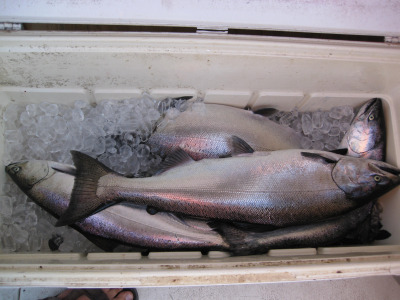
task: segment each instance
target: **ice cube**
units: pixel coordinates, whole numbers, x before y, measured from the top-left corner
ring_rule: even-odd
[[[340,131],[339,127],[332,127],[328,134],[330,136],[339,136],[340,132]]]
[[[333,107],[329,112],[329,116],[334,119],[338,119],[337,120],[341,119],[343,115],[343,111],[341,107]]]
[[[310,136],[312,141],[319,141],[323,138],[323,134],[320,130],[316,129],[314,129],[311,133],[311,135]]]
[[[114,147],[110,147],[105,150],[110,154],[114,154],[117,153],[117,149]]]
[[[334,121],[333,119],[332,126],[333,127],[339,127],[340,125],[340,121],[335,119]]]
[[[26,111],[29,117],[35,117],[37,114],[38,105],[36,104],[28,104],[26,107]]]
[[[126,174],[132,176],[134,175],[139,171],[140,165],[137,155],[136,151],[133,151],[131,156],[129,158],[126,163],[129,168],[128,174]]]
[[[116,142],[114,138],[110,137],[106,137],[105,142],[106,147],[107,149],[115,146],[116,144]]]
[[[6,234],[1,238],[2,250],[4,250],[7,252],[15,252],[17,248],[16,242],[12,234]]]
[[[40,250],[42,242],[42,238],[37,234],[35,230],[30,232],[28,240],[29,246],[29,251],[35,252]]]
[[[127,145],[123,145],[119,150],[119,151],[121,155],[124,159],[125,161],[131,156],[132,152],[132,151],[131,147]]]
[[[312,120],[313,128],[318,128],[318,129],[322,127],[323,125],[323,115],[322,111],[319,110],[312,113]]]
[[[350,124],[346,122],[341,122],[339,126],[340,131],[345,132],[343,133],[347,132],[350,127]]]
[[[319,150],[323,150],[324,146],[324,143],[322,141],[318,140],[319,141],[314,141],[312,145],[312,149]]]
[[[84,151],[88,151],[88,152],[92,151],[94,146],[96,143],[98,138],[93,135],[89,135],[91,136],[87,136],[84,140],[84,148],[83,146]]]
[[[290,126],[290,124],[297,118],[291,113],[293,112],[289,112],[285,113],[280,119],[279,122],[281,125]]]
[[[66,108],[63,114],[63,117],[66,122],[67,120],[67,122],[72,120],[73,118],[73,116],[72,109],[68,108],[67,110]]]
[[[31,227],[36,226],[38,219],[36,214],[34,210],[29,211],[25,216],[25,220],[24,223],[28,225]]]
[[[342,112],[343,116],[347,117],[353,115],[354,113],[354,111],[353,107],[349,106],[343,106],[342,108]]]
[[[16,224],[12,224],[11,227],[12,236],[14,237],[16,243],[22,244],[23,243],[28,240],[29,235],[27,230],[23,229],[22,226]]]
[[[329,132],[332,126],[332,123],[330,117],[329,119],[329,114],[326,112],[324,112],[322,116],[322,127],[320,129],[321,133],[326,134]]]
[[[337,149],[339,145],[339,141],[336,139],[332,139],[328,140],[325,144],[325,148],[327,151],[331,151]]]
[[[72,116],[72,121],[75,122],[80,122],[84,120],[84,115],[81,109],[79,108],[73,108],[71,112]]]
[[[301,140],[301,147],[304,149],[310,149],[312,145],[312,143],[311,139],[310,139],[306,137],[302,137]]]
[[[292,124],[290,126],[292,129],[299,133],[302,133],[302,127],[301,120],[297,118],[292,122]]]
[[[150,154],[150,149],[148,145],[140,144],[137,148],[137,155],[139,158],[146,157]]]
[[[19,119],[22,125],[25,126],[32,126],[35,122],[35,120],[29,116],[27,112],[25,111],[23,112],[22,112]]]
[[[56,117],[54,121],[54,129],[56,133],[60,134],[64,134],[67,130],[67,124],[63,118],[61,117]]]
[[[102,154],[96,159],[105,165],[108,166],[110,165],[109,159],[109,155],[108,153],[104,153]]]
[[[56,116],[58,113],[58,106],[56,104],[52,104],[47,102],[43,102],[39,104],[39,106],[40,110],[44,112],[45,115],[50,116]]]
[[[4,215],[5,216],[11,216],[13,208],[13,200],[11,197],[7,196],[0,196],[0,214]]]
[[[172,120],[178,117],[180,113],[180,111],[178,109],[174,108],[169,108],[171,109],[167,110],[165,117],[169,119],[170,120]]]
[[[33,152],[37,152],[41,150],[42,150],[42,143],[39,138],[35,137],[31,137],[28,139],[28,143],[27,143],[31,151],[32,150]]]
[[[105,145],[105,138],[101,136],[97,138],[93,147],[93,152],[97,155],[103,154],[105,151],[106,150]]]
[[[74,107],[81,109],[87,108],[89,105],[88,101],[82,100],[78,100],[74,102]]]
[[[5,130],[5,139],[7,143],[21,143],[22,141],[22,135],[21,130]]]
[[[55,140],[57,135],[56,130],[55,132],[54,128],[48,127],[38,127],[37,130],[36,136],[40,139],[45,143],[47,144]]]
[[[309,135],[312,131],[313,126],[312,124],[312,120],[310,114],[306,113],[304,113],[301,118],[302,122],[302,128],[304,135]]]
[[[2,187],[2,190],[4,194],[6,194],[10,192],[11,188],[10,189],[10,184],[6,183],[4,183]],[[1,210],[0,208],[0,212],[1,214]],[[1,199],[0,202],[1,203]],[[0,205],[1,207],[1,204]]]

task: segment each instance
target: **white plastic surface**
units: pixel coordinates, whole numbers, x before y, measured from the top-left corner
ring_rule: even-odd
[[[147,1],[135,0],[82,0],[78,1],[60,0],[56,1],[40,0],[2,0],[0,4],[0,22],[41,23],[94,24],[155,25],[170,26],[185,26],[209,29],[225,29],[230,28],[275,30],[351,34],[387,36],[400,36],[400,19],[398,15],[400,5],[399,1],[392,1],[366,0],[362,1],[352,0],[337,0],[320,1],[298,0],[291,1],[283,0],[274,1],[210,0],[197,1],[193,0],[151,0]]]
[[[105,99],[120,99],[134,97],[146,92],[161,98],[166,95],[179,96],[193,95],[205,97],[207,102],[222,103],[240,107],[251,106],[259,108],[267,106],[289,110],[297,106],[302,110],[326,109],[344,103],[356,106],[368,99],[375,97],[383,98],[388,131],[387,160],[396,166],[400,165],[399,117],[400,105],[400,47],[384,44],[317,41],[275,38],[183,34],[70,34],[43,33],[39,36],[32,32],[0,33],[0,112],[9,102],[26,103],[45,101],[71,104],[77,99],[87,99],[93,103]],[[230,258],[224,252],[212,252],[208,257],[198,253],[151,254],[147,258],[136,255],[86,255],[72,254],[57,256],[14,254],[0,255],[0,285],[95,286],[184,285],[305,280],[391,274],[400,274],[400,230],[399,226],[400,204],[400,187],[381,198],[384,207],[383,226],[393,235],[378,248],[360,247],[335,251],[327,249],[274,250],[268,255]],[[4,139],[0,133],[0,158],[3,153]],[[5,177],[4,172],[0,172],[0,185]]]

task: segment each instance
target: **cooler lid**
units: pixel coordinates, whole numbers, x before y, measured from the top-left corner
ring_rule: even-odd
[[[384,1],[378,0],[325,0],[321,1],[303,0],[201,0],[149,0],[145,1],[137,0],[80,0],[76,1],[64,0],[2,0],[0,4],[0,22],[23,23],[79,24],[138,25],[146,25],[192,27],[207,29],[246,29],[345,34],[387,36],[400,37],[400,2],[395,0]]]

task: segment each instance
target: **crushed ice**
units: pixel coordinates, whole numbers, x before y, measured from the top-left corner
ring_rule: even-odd
[[[300,112],[296,109],[289,112],[279,111],[271,116],[270,119],[280,124],[288,126],[292,128],[297,132],[303,135],[301,144],[304,149],[310,149],[331,151],[332,150],[337,149],[345,134],[350,127],[351,122],[354,117],[354,109],[350,106],[338,106],[326,111],[319,110],[312,112]]]
[[[70,150],[77,150],[87,153],[112,169],[124,175],[134,177],[151,175],[161,161],[160,157],[148,147],[145,143],[156,126],[163,126],[174,119],[189,106],[188,101],[167,98],[159,103],[145,94],[142,98],[119,101],[103,101],[96,105],[91,105],[86,101],[75,101],[73,107],[51,103],[29,104],[25,106],[13,104],[8,105],[3,116],[5,131],[5,143],[6,147],[3,161],[5,165],[17,161],[33,159],[49,160],[72,164]],[[26,252],[58,250],[64,252],[99,251],[96,247],[76,231],[68,227],[54,228],[55,219],[31,201],[9,180],[4,184],[0,204],[0,252]],[[348,106],[333,107],[330,111],[300,112],[296,109],[290,112],[279,112],[271,116],[271,120],[290,127],[303,135],[302,147],[306,149],[319,149],[334,150],[339,144],[354,116],[353,108]],[[201,114],[204,110],[204,104],[200,101],[189,104],[192,110]]]

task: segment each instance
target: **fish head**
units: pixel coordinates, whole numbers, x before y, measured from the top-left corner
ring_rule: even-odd
[[[7,165],[5,169],[7,173],[20,188],[22,190],[25,192],[29,190],[36,184],[44,180],[52,175],[56,171],[49,167],[49,163],[47,161],[35,160],[29,160],[27,161],[18,162]]]
[[[360,108],[342,142],[341,147],[348,147],[350,156],[359,157],[377,160],[384,160],[385,152],[385,146],[386,134],[385,123],[382,105],[382,100],[378,98],[375,98],[370,100]]]
[[[349,157],[344,157],[337,162],[332,172],[332,178],[341,190],[345,192],[346,196],[351,199],[362,200],[368,200],[379,197],[394,188],[400,184],[400,169],[397,168],[387,163],[368,159]]]

